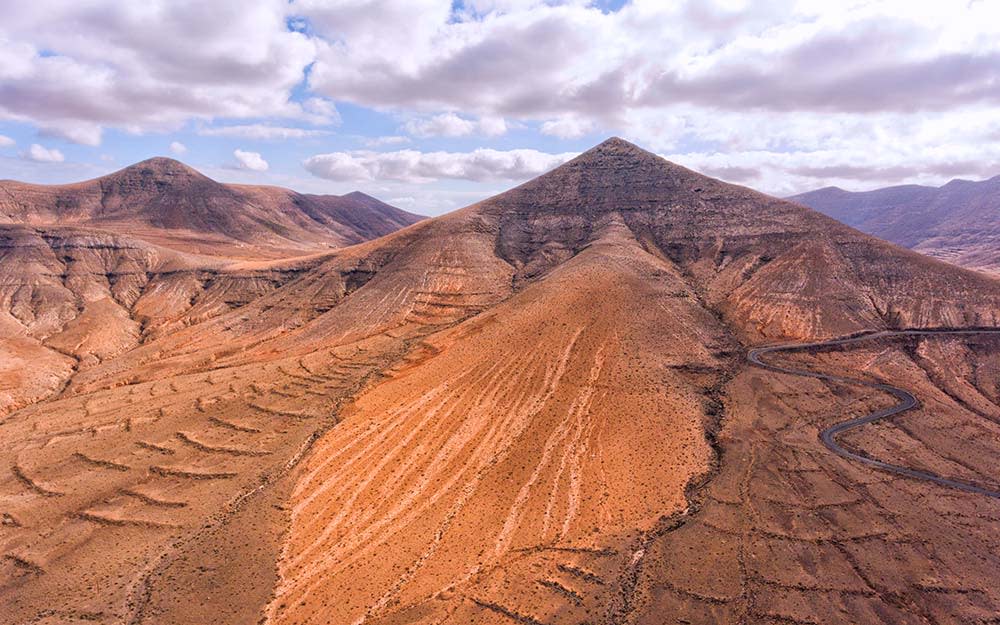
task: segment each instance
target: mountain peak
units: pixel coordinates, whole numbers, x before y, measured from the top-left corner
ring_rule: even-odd
[[[717,187],[721,182],[672,162],[619,137],[611,137],[562,165],[519,188],[519,192],[537,192],[538,186],[547,186],[559,191],[558,196],[566,198],[573,194],[575,201],[593,208],[596,203],[606,202],[609,207],[648,202],[653,198],[667,198],[678,199],[682,196],[693,196],[710,187]]]
[[[647,159],[652,158],[661,159],[658,156],[636,145],[617,136],[613,136],[605,140],[599,144],[582,153],[581,157],[599,158],[605,157]]]
[[[647,176],[662,179],[668,178],[673,180],[673,185],[689,183],[697,187],[710,179],[706,176],[677,164],[617,136],[612,136],[553,171],[567,170],[588,171],[593,175],[599,172],[611,177],[628,176],[642,171]]]
[[[140,190],[145,192],[162,193],[169,191],[190,190],[194,187],[211,187],[216,191],[223,191],[224,187],[192,168],[179,161],[164,157],[154,157],[126,167],[99,179],[102,188],[109,192],[113,190],[119,193],[132,194]]]
[[[165,157],[154,157],[132,164],[99,179],[105,187],[109,185],[125,185],[129,187],[143,187],[151,185],[158,187],[214,182],[210,179],[193,168],[179,161]]]
[[[340,197],[360,201],[381,201],[376,198],[363,192],[355,190],[347,193]]]
[[[618,136],[611,136],[603,141],[592,149],[631,149],[644,152],[647,151],[630,142]]]
[[[849,192],[840,187],[833,185],[828,186],[799,193],[786,197],[786,199],[797,202],[803,199],[828,196],[849,194]]]
[[[126,167],[116,174],[135,173],[147,176],[154,175],[176,176],[178,175],[204,177],[202,174],[193,168],[177,160],[171,158],[158,156],[147,159]]]
[[[728,184],[671,162],[618,137],[612,137],[556,168],[509,191],[480,203],[480,210],[495,214],[503,214],[505,219],[519,219],[525,215],[545,214],[570,220],[584,219],[591,222],[609,214],[628,215],[625,219],[658,220],[669,214],[669,221],[675,225],[688,222],[693,230],[718,217],[719,221],[732,224],[748,222],[747,230],[758,229],[767,221],[745,213],[744,207],[750,204],[768,205],[775,200],[746,188]],[[783,211],[791,210],[787,207],[774,209],[784,220]]]

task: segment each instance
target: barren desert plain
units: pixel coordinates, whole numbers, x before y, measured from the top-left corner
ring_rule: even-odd
[[[613,137],[543,176],[456,212],[423,221],[364,196],[310,199],[281,189],[222,186],[173,160],[154,159],[90,183],[51,188],[3,182],[0,252],[0,622],[40,624],[494,625],[998,623],[1000,603],[1000,332],[1000,281],[875,239],[802,206],[711,179]],[[821,432],[865,416],[866,423],[835,431],[828,446]],[[911,394],[914,406],[893,412]]]

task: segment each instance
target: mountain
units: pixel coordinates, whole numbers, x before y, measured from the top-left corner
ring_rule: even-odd
[[[241,258],[276,257],[327,250],[375,238],[416,222],[421,218],[359,193],[337,196],[305,195],[277,187],[220,184],[172,158],[152,158],[101,178],[69,185],[43,186],[0,180],[0,223],[39,225],[70,225],[130,233],[152,243],[193,253]]]
[[[890,405],[884,391],[750,367],[745,350],[771,342],[800,342],[901,327],[1000,326],[1000,282],[873,238],[805,207],[707,178],[614,137],[533,181],[463,209],[351,247],[297,259],[227,265],[197,276],[164,270],[159,287],[125,288],[143,272],[108,269],[111,293],[139,293],[121,326],[157,329],[118,353],[51,372],[58,386],[0,421],[0,460],[10,471],[0,486],[4,531],[0,536],[0,602],[15,621],[83,618],[106,623],[443,623],[502,624],[983,622],[1000,609],[994,550],[997,504],[988,498],[878,471],[828,452],[818,434],[830,424]],[[961,479],[988,483],[999,458],[1000,387],[990,373],[1000,362],[996,336],[878,336],[858,347],[814,348],[785,357],[821,371],[897,381],[923,402],[915,414],[866,428],[849,442],[868,453]],[[82,327],[61,349],[81,344],[104,328]]]
[[[69,185],[46,186],[0,181],[0,354],[0,376],[13,376],[13,383],[0,386],[0,410],[10,410],[52,393],[70,373],[119,355],[170,329],[189,325],[246,303],[296,276],[297,266],[312,262],[308,257],[385,235],[423,219],[357,192],[341,196],[307,195],[276,187],[220,184],[178,161],[155,157],[98,179]],[[241,262],[277,261],[276,267],[244,269]],[[24,362],[36,363],[32,371],[25,371]]]
[[[1000,175],[984,181],[954,180],[939,188],[915,185],[896,186],[865,192],[849,192],[833,186],[789,198],[878,237],[961,266],[1000,275]]]

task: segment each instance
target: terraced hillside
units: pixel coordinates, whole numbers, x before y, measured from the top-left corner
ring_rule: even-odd
[[[987,623],[1000,609],[995,531],[1000,509],[996,500],[872,470],[832,455],[817,436],[829,424],[892,402],[880,392],[749,367],[747,348],[775,341],[804,341],[892,327],[1000,326],[1000,283],[871,238],[806,208],[702,176],[612,138],[533,182],[464,209],[337,252],[288,260],[227,265],[203,282],[183,268],[156,274],[177,304],[122,318],[118,351],[106,354],[70,341],[64,382],[28,398],[0,422],[0,502],[1,604],[13,622],[354,624],[809,623]],[[1000,348],[995,338],[926,337],[784,355],[804,368],[893,379],[922,400],[920,412],[853,433],[842,442],[871,454],[977,483],[995,483],[1000,450]],[[117,287],[84,273],[114,296]],[[89,339],[98,329],[82,325],[78,335]],[[152,262],[136,252],[129,263]]]

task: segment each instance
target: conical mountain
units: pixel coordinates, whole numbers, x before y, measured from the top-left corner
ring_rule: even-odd
[[[883,325],[952,325],[960,322],[991,326],[999,319],[992,304],[978,305],[971,292],[997,294],[996,282],[954,269],[870,237],[803,206],[711,178],[667,161],[620,138],[612,138],[547,174],[468,209],[496,224],[498,255],[515,266],[517,280],[540,275],[595,241],[610,220],[624,225],[644,251],[669,259],[710,305],[727,314],[751,335],[802,337],[837,335]]]
[[[125,167],[121,170],[99,178],[107,186],[117,185],[124,186],[129,185],[137,189],[147,190],[154,189],[183,188],[197,180],[205,181],[210,179],[191,167],[175,159],[164,157],[153,157]]]
[[[241,196],[223,184],[218,183],[177,161],[166,158],[152,158],[96,180],[101,192],[101,207],[88,215],[89,220],[139,221],[158,228],[171,229],[188,229],[196,232],[231,233],[235,238],[242,239],[249,235],[246,222],[253,219],[254,215],[247,215]],[[262,225],[273,231],[277,225],[274,221]]]
[[[697,204],[706,196],[712,197],[725,187],[731,186],[673,163],[620,138],[613,137],[592,148],[550,172],[492,199],[493,203],[516,209],[516,204],[523,201],[535,205],[537,209],[555,212],[573,212],[591,215],[615,210],[628,211],[640,211],[658,207],[666,202]]]
[[[506,256],[529,263],[534,242],[577,250],[591,239],[601,223],[611,215],[625,223],[639,239],[656,242],[663,252],[673,254],[683,249],[688,257],[692,252],[688,247],[703,245],[698,241],[725,239],[735,242],[741,239],[775,236],[785,239],[796,234],[835,227],[833,222],[797,205],[776,199],[743,187],[727,184],[670,162],[619,138],[612,138],[543,176],[481,203],[475,210],[498,219],[500,229],[500,250]]]

